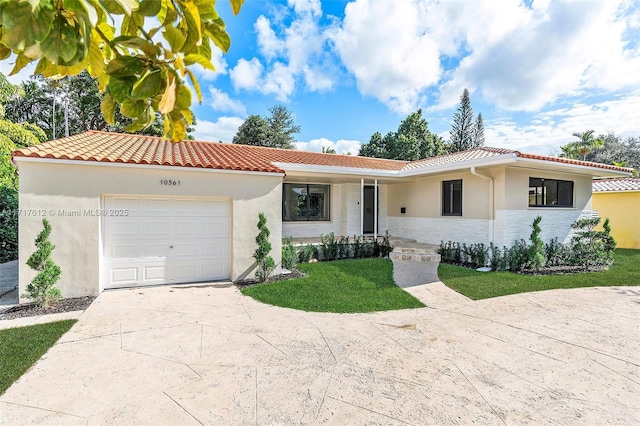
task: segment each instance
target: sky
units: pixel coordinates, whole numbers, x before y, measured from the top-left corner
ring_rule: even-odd
[[[541,154],[558,154],[560,146],[575,139],[571,133],[593,129],[597,135],[611,131],[620,136],[640,136],[640,0],[565,1],[535,0],[438,1],[424,0],[247,0],[238,16],[233,16],[227,0],[216,3],[233,42],[228,53],[214,52],[217,73],[197,69],[204,97],[201,105],[193,104],[198,126],[193,136],[201,140],[229,142],[249,114],[268,115],[268,108],[281,103],[291,111],[302,131],[295,136],[298,149],[320,151],[323,146],[355,154],[374,132],[393,132],[407,115],[421,108],[431,131],[448,140],[452,119],[463,89],[468,88],[474,113],[482,113],[485,126],[485,145]]]

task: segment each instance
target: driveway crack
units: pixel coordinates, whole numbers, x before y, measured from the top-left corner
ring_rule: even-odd
[[[200,424],[204,426],[204,423],[202,422],[195,416],[191,413],[183,406],[177,401],[169,395],[164,391],[163,392],[164,394],[177,405],[186,413]]]

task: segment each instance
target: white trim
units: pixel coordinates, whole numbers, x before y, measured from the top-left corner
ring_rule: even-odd
[[[130,163],[108,162],[94,161],[59,159],[35,157],[30,157],[16,156],[13,161],[20,162],[20,161],[29,162],[40,162],[60,164],[88,166],[115,167],[123,167],[149,169],[174,170],[200,172],[209,172],[235,174],[247,174],[255,176],[277,176],[284,177],[285,173],[275,172],[266,172],[222,169],[195,167],[176,166]]]
[[[361,178],[360,193],[360,235],[364,235],[364,180],[365,179]]]
[[[518,157],[517,160],[518,162],[549,166],[554,166],[564,168],[572,169],[571,171],[567,171],[567,174],[571,172],[576,173],[575,169],[586,171],[591,171],[590,175],[595,176],[602,176],[608,174],[613,174],[617,175],[630,176],[630,172],[617,171],[600,167],[589,166],[577,164],[554,161],[548,160],[534,159]],[[549,170],[548,166],[545,170]]]
[[[476,159],[438,165],[419,167],[401,171],[400,177],[405,177],[409,176],[433,174],[448,171],[454,171],[474,167],[499,165],[513,163],[514,163],[520,159],[513,154],[504,154],[500,155]]]
[[[401,177],[398,171],[379,169],[358,168],[352,167],[315,165],[296,163],[272,162],[273,165],[287,171],[297,172],[320,173],[331,174],[354,175],[360,176],[364,175],[368,176],[391,177]]]
[[[605,190],[607,191],[600,190],[596,191],[592,190],[592,194],[610,194],[614,193],[618,194],[625,193],[636,193],[640,192],[640,189],[635,189],[631,190]]]
[[[374,237],[377,241],[378,225],[378,179],[375,179],[374,182],[374,233]]]

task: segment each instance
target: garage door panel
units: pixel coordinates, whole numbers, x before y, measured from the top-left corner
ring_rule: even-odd
[[[132,196],[105,197],[105,208],[130,209],[128,217],[106,216],[103,221],[106,288],[115,287],[228,279],[230,275],[230,206],[228,200]],[[131,214],[134,209],[137,213]]]

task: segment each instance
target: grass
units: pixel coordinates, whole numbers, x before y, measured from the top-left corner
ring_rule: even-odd
[[[614,263],[607,271],[558,275],[547,275],[541,276],[523,275],[506,272],[497,272],[485,273],[466,268],[448,264],[439,264],[438,274],[442,282],[454,290],[472,299],[476,300],[526,292],[554,289],[605,286],[640,286],[640,250],[618,249],[615,254]]]
[[[44,354],[64,333],[68,331],[77,320],[65,320],[50,323],[0,330],[0,396]]]
[[[393,268],[392,261],[387,259],[356,259],[302,264],[297,267],[307,273],[305,277],[270,283],[262,284],[242,290],[243,294],[250,296],[257,300],[268,304],[307,311],[344,313],[367,312],[425,307],[423,303],[396,285],[393,279]]]

